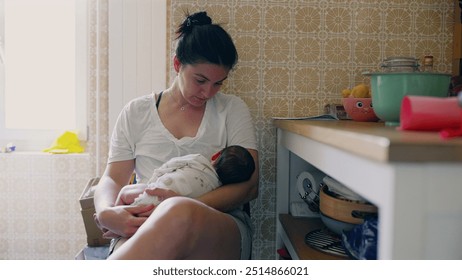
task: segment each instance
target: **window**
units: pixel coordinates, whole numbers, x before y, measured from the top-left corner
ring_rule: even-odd
[[[86,1],[82,0],[0,0],[0,144],[2,148],[11,141],[19,151],[36,150],[41,150],[51,145],[52,141],[64,131],[69,130],[77,131],[81,140],[86,140],[87,51],[87,12]]]

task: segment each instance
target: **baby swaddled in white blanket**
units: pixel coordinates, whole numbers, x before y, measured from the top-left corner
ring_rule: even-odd
[[[229,146],[216,153],[210,160],[199,154],[192,154],[173,158],[154,171],[153,175],[147,184],[140,184],[143,188],[154,187],[158,187],[172,190],[180,195],[195,198],[215,189],[223,184],[230,184],[237,183],[249,180],[255,169],[255,163],[251,154],[244,147],[233,145],[235,146]],[[157,196],[148,195],[145,191],[134,200],[133,205],[140,205],[153,204],[158,205],[160,202]]]
[[[200,154],[192,154],[173,158],[154,171],[153,175],[147,183],[148,187],[154,185],[157,187],[166,188],[172,190],[181,195],[191,197],[197,197],[220,186],[220,181],[216,172],[210,161]],[[151,196],[144,192],[137,198],[136,198],[132,205],[142,205],[151,204],[158,205],[160,202],[156,196]]]

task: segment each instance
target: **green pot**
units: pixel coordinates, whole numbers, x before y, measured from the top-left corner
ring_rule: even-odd
[[[451,75],[439,73],[421,72],[392,72],[388,73],[364,73],[364,75],[371,77],[371,94],[374,111],[381,120],[385,121],[386,125],[394,126],[399,125],[400,119],[400,115],[401,103],[404,96],[409,95],[440,97],[447,97],[449,92],[449,87]]]

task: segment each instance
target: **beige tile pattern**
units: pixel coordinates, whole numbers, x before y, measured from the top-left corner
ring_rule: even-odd
[[[261,159],[260,197],[252,203],[252,215],[255,227],[253,257],[257,259],[273,259],[275,255],[275,201],[276,133],[271,123],[271,116],[299,116],[320,114],[326,103],[339,102],[340,89],[368,80],[361,75],[361,71],[377,69],[380,60],[388,56],[399,55],[421,57],[426,54],[432,54],[435,58],[435,68],[441,72],[450,72],[452,51],[453,2],[449,0],[287,0],[280,1],[268,0],[247,1],[234,0],[168,0],[169,25],[176,26],[183,17],[183,11],[207,10],[216,22],[220,23],[229,30],[236,42],[241,60],[223,90],[238,95],[249,105],[257,129]],[[11,156],[0,153],[0,191],[6,199],[6,206],[0,216],[0,259],[72,259],[85,242],[85,236],[77,199],[86,181],[104,167],[108,148],[107,61],[107,0],[100,1],[100,10],[96,11],[96,0],[90,0],[90,69],[91,73],[88,97],[89,139],[87,146],[88,155],[72,157],[57,155]],[[96,52],[96,32],[99,32],[99,52]],[[95,135],[100,132],[100,145],[98,150]],[[96,61],[99,61],[100,71],[96,72]],[[97,17],[100,25],[96,27]],[[96,167],[97,157],[100,165]]]
[[[453,13],[453,0],[286,0],[282,1],[262,0],[253,1],[197,0],[169,0],[168,9],[171,13],[168,24],[175,27],[182,19],[184,11],[207,10],[215,22],[222,24],[232,35],[238,48],[240,60],[236,69],[231,75],[223,90],[241,96],[249,106],[255,121],[258,135],[261,161],[261,191],[258,199],[252,203],[252,215],[255,226],[255,240],[252,257],[259,259],[271,259],[275,257],[275,194],[276,136],[271,121],[271,116],[298,116],[315,115],[321,113],[325,104],[340,102],[340,90],[368,80],[361,73],[365,70],[377,71],[380,61],[389,56],[412,56],[420,58],[428,54],[434,55],[436,71],[451,73]]]
[[[65,155],[37,154],[0,154],[0,190],[3,200],[3,209],[0,216],[0,259],[18,260],[29,259],[72,259],[86,242],[86,237],[78,200],[89,176],[89,166],[90,158],[89,154]]]

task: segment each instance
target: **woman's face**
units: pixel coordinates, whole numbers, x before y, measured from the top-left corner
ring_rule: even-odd
[[[185,101],[192,106],[196,107],[200,107],[204,105],[208,99],[212,98],[220,89],[223,83],[228,78],[229,69],[220,65],[205,63],[200,63],[194,64],[183,65],[179,64],[174,67],[178,73],[180,91]]]

